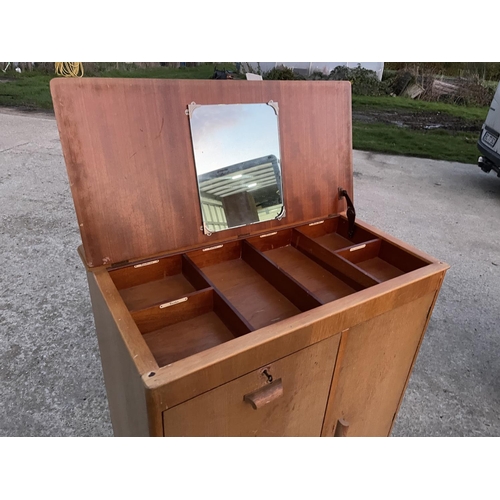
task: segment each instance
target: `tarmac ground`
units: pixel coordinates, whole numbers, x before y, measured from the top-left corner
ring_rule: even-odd
[[[75,249],[81,243],[55,119],[49,114],[28,114],[0,109],[0,322],[0,436],[111,436],[112,432],[84,268]],[[356,211],[359,218],[450,264],[393,431],[393,436],[500,436],[500,180],[472,165],[354,151],[354,186]]]

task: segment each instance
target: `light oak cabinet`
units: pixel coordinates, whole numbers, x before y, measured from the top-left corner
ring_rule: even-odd
[[[112,79],[55,80],[50,85],[83,244],[79,251],[86,268],[114,434],[122,436],[389,436],[448,265],[354,218],[353,204],[350,87],[344,82],[175,81]],[[233,105],[267,103],[279,117],[279,151],[216,171],[215,175],[196,175],[202,150],[197,148],[193,114],[200,105]],[[238,192],[241,176],[254,175],[245,181],[248,192]],[[265,199],[279,194],[280,205],[266,206]]]

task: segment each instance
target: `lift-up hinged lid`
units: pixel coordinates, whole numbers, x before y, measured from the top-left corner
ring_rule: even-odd
[[[55,79],[51,81],[51,92],[87,264],[93,267],[143,259],[160,254],[184,250],[230,240],[250,233],[256,234],[331,216],[346,209],[344,198],[339,201],[339,188],[344,188],[352,198],[351,88],[349,82],[311,81],[251,81],[120,79]],[[215,104],[266,103],[270,101],[278,102],[282,174],[286,215],[283,219],[259,223],[206,235],[200,230],[202,223],[187,107],[190,103]]]

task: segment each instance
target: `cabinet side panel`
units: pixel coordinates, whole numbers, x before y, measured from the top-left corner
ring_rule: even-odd
[[[389,434],[391,433],[395,422],[396,417],[399,412],[410,378],[412,372],[426,332],[429,323],[437,300],[440,292],[441,286],[445,276],[445,272],[443,272],[441,276],[441,280],[430,307],[427,316],[423,330],[415,353],[402,393],[395,413],[389,430]]]
[[[146,389],[134,363],[116,325],[92,273],[88,271],[87,276],[92,304],[103,372],[113,429],[115,436],[149,436],[149,429],[146,399]]]
[[[324,423],[323,435],[332,436],[338,421],[343,420],[349,425],[346,436],[388,436],[413,364],[436,292],[431,292],[414,301],[385,313],[350,329],[347,336],[342,361],[335,374],[338,378],[335,392],[331,394]]]

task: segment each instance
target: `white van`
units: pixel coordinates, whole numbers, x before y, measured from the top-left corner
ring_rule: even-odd
[[[487,173],[494,170],[500,178],[500,141],[498,140],[500,133],[500,83],[497,88],[485,121],[483,125],[477,146],[482,155],[478,159],[478,165],[483,171]]]

